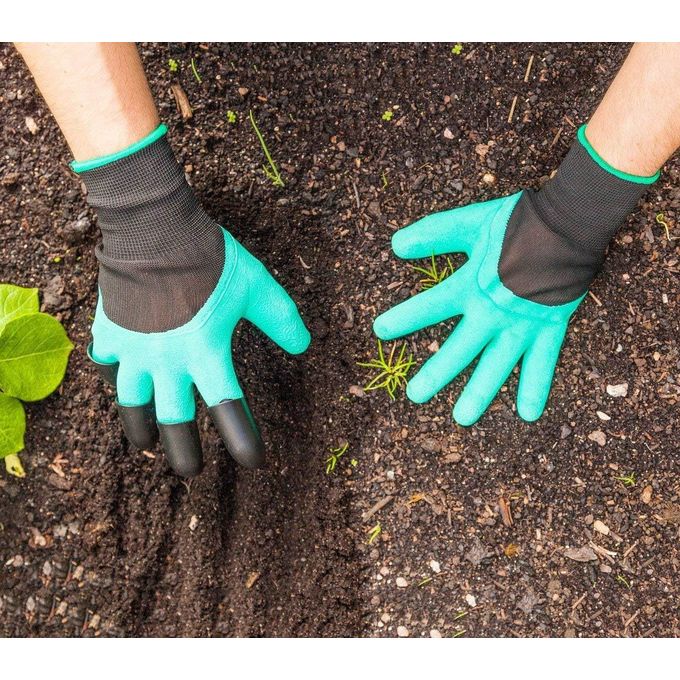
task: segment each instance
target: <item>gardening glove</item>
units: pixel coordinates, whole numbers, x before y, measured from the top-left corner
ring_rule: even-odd
[[[383,340],[394,339],[456,316],[462,316],[453,333],[407,384],[407,396],[420,404],[429,400],[479,357],[477,364],[453,409],[453,418],[461,425],[470,426],[481,417],[516,365],[521,362],[516,408],[521,418],[530,422],[539,418],[545,407],[556,364],[569,319],[587,293],[589,285],[601,266],[610,239],[646,189],[659,175],[639,177],[623,173],[608,165],[588,143],[584,126],[557,172],[539,191],[525,190],[510,196],[428,216],[393,234],[392,244],[395,254],[403,258],[421,258],[462,251],[470,258],[459,270],[430,289],[394,307],[374,320],[374,332]]]
[[[263,462],[263,444],[235,374],[231,353],[232,332],[241,318],[248,319],[285,350],[295,354],[305,351],[311,338],[292,300],[261,264],[223,228],[209,218],[198,203],[167,141],[164,125],[129,149],[105,158],[71,164],[88,188],[88,202],[96,211],[104,242],[95,250],[99,263],[99,296],[88,353],[104,377],[116,386],[118,412],[128,440],[143,450],[154,446],[159,434],[170,466],[181,476],[193,476],[202,470],[202,451],[195,418],[194,388],[202,396],[229,453],[246,467],[260,467]]]

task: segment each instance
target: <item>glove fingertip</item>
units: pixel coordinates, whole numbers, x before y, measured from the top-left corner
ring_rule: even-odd
[[[430,400],[434,396],[424,390],[422,386],[417,381],[413,380],[407,384],[406,393],[410,401],[420,404],[424,403]]]
[[[308,329],[303,325],[301,329],[296,332],[292,337],[291,341],[285,348],[287,352],[293,355],[298,355],[303,353],[307,350],[311,343],[311,335]]]
[[[545,403],[535,402],[523,402],[518,401],[517,406],[517,412],[521,419],[527,422],[536,422],[542,415],[545,408]]]
[[[407,227],[396,232],[392,235],[391,242],[393,252],[400,258],[407,258],[411,257],[412,246],[413,240],[412,236],[409,232],[411,228]]]
[[[458,401],[455,405],[452,414],[453,420],[458,424],[464,427],[469,427],[476,423],[484,413],[479,413],[479,409],[472,407]]]

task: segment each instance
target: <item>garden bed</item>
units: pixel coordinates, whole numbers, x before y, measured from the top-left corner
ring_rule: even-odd
[[[679,163],[673,160],[613,244],[603,272],[571,325],[546,414],[537,424],[523,423],[514,412],[515,377],[479,424],[466,430],[451,424],[450,413],[460,380],[424,407],[360,389],[373,375],[356,364],[376,355],[371,319],[418,289],[419,274],[389,251],[393,231],[427,213],[536,186],[555,169],[625,56],[625,46],[589,45],[437,45],[143,45],[143,60],[171,140],[205,208],[266,264],[297,302],[314,338],[308,353],[292,358],[244,323],[233,343],[236,363],[268,448],[268,468],[254,472],[239,468],[226,456],[204,411],[198,416],[205,443],[206,470],[187,484],[169,471],[159,450],[145,454],[126,446],[109,392],[84,355],[96,299],[95,226],[76,177],[68,170],[69,151],[13,48],[1,45],[0,279],[40,289],[46,309],[60,318],[75,346],[60,392],[29,407],[24,479],[0,476],[0,634],[7,635],[521,636],[678,635],[680,488],[678,481],[679,381],[678,245],[655,218],[659,212],[677,238]],[[286,186],[274,187],[261,170],[265,158],[247,117],[251,108]],[[450,330],[445,324],[407,339],[418,366]],[[194,115],[184,120],[172,92],[173,84],[185,93]],[[596,545],[595,559],[576,561],[565,550]],[[327,474],[329,450],[348,442],[347,451]],[[609,397],[606,386],[629,383],[626,397]]]

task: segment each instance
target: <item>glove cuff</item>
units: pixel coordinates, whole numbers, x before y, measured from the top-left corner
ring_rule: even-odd
[[[579,131],[577,138],[553,178],[538,191],[524,191],[508,222],[498,269],[499,276],[504,285],[518,296],[544,305],[559,306],[576,300],[585,293],[602,264],[608,244],[625,219],[635,208],[642,195],[659,174],[648,177],[638,177],[621,172],[606,163],[588,142],[584,125]]]
[[[120,154],[90,162],[89,170],[80,168],[80,176],[88,190],[87,202],[96,211],[103,244],[97,247],[96,254],[100,264],[99,283],[105,312],[110,320],[126,329],[142,332],[164,332],[187,323],[199,310],[213,291],[224,269],[225,259],[224,237],[221,229],[202,209],[186,179],[183,168],[177,161],[167,139],[165,126],[161,126],[152,134]]]

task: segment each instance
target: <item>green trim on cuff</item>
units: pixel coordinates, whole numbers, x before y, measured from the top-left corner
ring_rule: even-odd
[[[582,125],[579,129],[577,135],[579,140],[588,152],[592,159],[602,168],[606,171],[623,180],[640,184],[653,184],[660,176],[660,170],[653,175],[646,177],[630,174],[619,170],[610,165],[606,160],[604,160],[592,146],[586,136],[586,125]]]
[[[150,145],[166,134],[169,128],[164,124],[160,124],[155,130],[140,140],[120,151],[94,159],[82,161],[72,161],[69,166],[74,172],[78,174],[92,170],[114,162],[131,155],[144,148]]]

